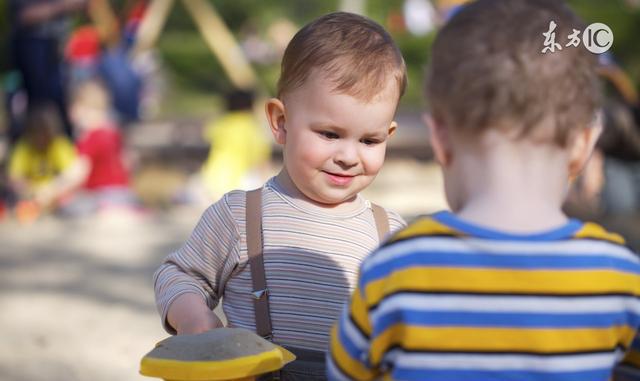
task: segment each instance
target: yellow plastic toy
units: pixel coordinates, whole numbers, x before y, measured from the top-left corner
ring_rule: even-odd
[[[202,334],[172,336],[156,344],[155,348],[142,358],[140,368],[140,374],[147,376],[161,378],[167,381],[216,381],[227,380],[248,381],[255,380],[257,376],[281,369],[285,365],[296,358],[292,353],[262,338],[249,330],[237,328],[218,328]]]

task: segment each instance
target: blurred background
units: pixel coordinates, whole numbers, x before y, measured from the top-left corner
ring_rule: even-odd
[[[408,220],[446,207],[439,170],[432,160],[427,132],[420,119],[426,107],[421,95],[423,71],[429,61],[429,48],[440,26],[464,3],[458,0],[344,0],[338,1],[173,0],[4,0],[0,1],[0,323],[0,380],[138,380],[138,360],[165,336],[154,306],[152,274],[164,257],[184,242],[205,208],[230,189],[257,187],[280,168],[280,151],[272,142],[263,113],[264,100],[275,94],[281,56],[290,38],[301,26],[320,15],[337,10],[361,13],[384,25],[399,44],[408,66],[409,86],[397,112],[398,132],[390,142],[385,166],[365,196],[401,214]],[[640,0],[573,0],[568,3],[588,22],[606,23],[614,33],[613,49],[599,57],[606,96],[602,115],[605,131],[589,166],[571,189],[566,208],[571,215],[595,220],[623,234],[634,248],[640,248],[640,113],[638,95],[640,73]]]

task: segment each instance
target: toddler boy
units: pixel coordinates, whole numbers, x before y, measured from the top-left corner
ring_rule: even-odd
[[[442,168],[446,195],[452,212],[441,212],[419,220],[400,232],[363,262],[357,289],[332,334],[328,371],[330,379],[370,380],[380,376],[401,380],[609,380],[616,364],[630,347],[640,323],[640,263],[619,235],[610,233],[597,225],[567,218],[561,209],[570,179],[576,176],[588,158],[601,129],[594,123],[599,95],[596,74],[596,57],[583,47],[567,46],[566,37],[586,28],[561,0],[478,0],[459,11],[436,37],[425,92],[431,107],[430,134],[435,156]],[[544,35],[555,24],[555,39],[563,48],[546,52]]]
[[[298,356],[298,362],[324,358],[330,327],[354,286],[360,261],[378,245],[386,230],[396,230],[405,224],[397,214],[374,206],[358,194],[372,182],[383,164],[387,141],[396,129],[394,116],[398,102],[406,87],[406,70],[400,51],[384,28],[369,19],[349,13],[332,13],[319,18],[302,28],[289,43],[283,58],[277,96],[266,103],[266,113],[275,141],[283,147],[283,169],[257,192],[232,191],[207,209],[191,236],[183,247],[169,256],[155,274],[156,300],[166,329],[172,333],[199,333],[223,325],[212,311],[223,296],[223,307],[229,326],[247,328],[293,350]],[[303,379],[312,380],[324,374],[324,364],[319,369],[302,369]]]

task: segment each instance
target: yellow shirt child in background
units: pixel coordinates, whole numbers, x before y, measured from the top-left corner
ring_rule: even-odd
[[[33,202],[40,208],[45,208],[55,207],[56,203],[72,190],[71,184],[76,170],[77,154],[72,142],[60,133],[60,121],[56,109],[46,104],[32,106],[27,114],[24,134],[14,148],[10,157],[8,170],[10,185],[18,200]]]
[[[11,156],[9,168],[9,174],[11,178],[21,179],[28,184],[28,188],[32,189],[36,189],[52,181],[56,176],[62,172],[72,164],[76,157],[75,149],[71,142],[64,136],[59,136],[54,138],[45,151],[41,151],[28,142],[26,138],[21,139],[16,145]]]
[[[266,174],[261,175],[267,167],[271,154],[271,145],[265,134],[261,131],[260,126],[252,111],[253,101],[253,95],[246,91],[235,91],[227,96],[227,108],[229,112],[221,118],[211,122],[205,127],[204,136],[211,145],[209,155],[201,170],[202,180],[207,192],[214,201],[222,195],[234,189],[250,189],[261,185]]]

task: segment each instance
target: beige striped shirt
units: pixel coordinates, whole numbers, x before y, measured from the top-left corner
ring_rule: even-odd
[[[263,186],[263,232],[264,260],[275,343],[314,350],[326,350],[330,329],[356,284],[359,266],[364,257],[379,244],[378,234],[369,201],[358,195],[358,207],[346,213],[329,211],[288,195],[273,177]],[[190,292],[202,295],[210,308],[214,308],[223,295],[223,309],[230,327],[242,327],[255,331],[251,278],[245,233],[245,191],[232,191],[206,210],[186,243],[177,251],[169,255],[154,275],[156,302],[165,327],[170,333],[176,333],[166,322],[168,307],[177,296]],[[391,232],[405,226],[405,222],[395,213],[387,211]]]

